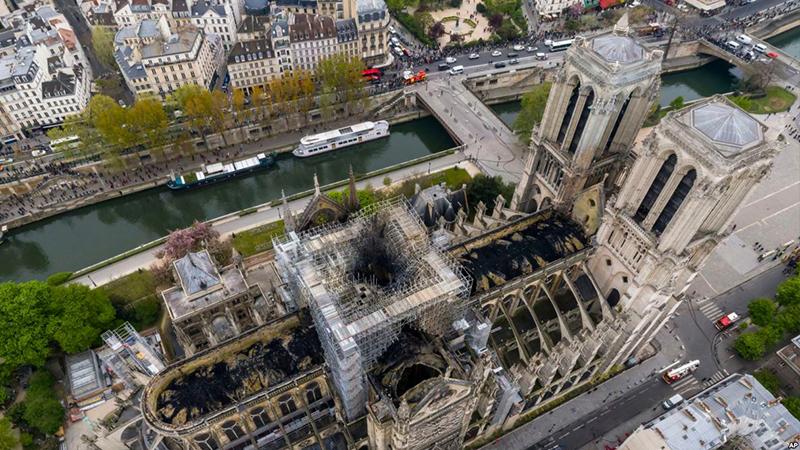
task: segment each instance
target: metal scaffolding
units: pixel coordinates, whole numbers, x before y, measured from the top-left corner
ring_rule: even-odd
[[[400,197],[367,206],[344,224],[331,224],[299,234],[292,233],[274,241],[278,264],[290,285],[312,312],[334,380],[345,402],[350,418],[357,416],[366,401],[365,374],[388,347],[397,340],[402,326],[408,324],[434,335],[440,335],[448,330],[453,322],[462,316],[467,304],[471,282],[467,273],[458,262],[432,245],[423,224],[405,199]],[[370,257],[375,255],[385,265],[373,275],[365,275],[362,268],[375,269]],[[389,281],[378,278],[389,271]],[[348,407],[348,398],[352,400],[352,407]]]
[[[133,327],[130,323],[126,322],[114,330],[107,330],[100,336],[111,351],[106,361],[112,368],[117,376],[119,376],[128,387],[133,387],[135,382],[130,369],[136,370],[149,377],[153,376],[165,368],[165,364],[161,356]]]

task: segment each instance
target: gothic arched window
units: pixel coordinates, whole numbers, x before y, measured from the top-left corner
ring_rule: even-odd
[[[270,421],[269,416],[264,407],[258,407],[251,410],[250,413],[252,419],[256,427],[257,428],[261,428],[266,426]]]
[[[671,154],[662,164],[656,176],[652,182],[639,207],[633,218],[640,223],[646,218],[651,209],[670,177],[675,167],[677,160],[675,154]]]
[[[244,431],[234,420],[230,420],[222,424],[222,428],[225,434],[229,441],[234,441],[244,436]]]
[[[577,150],[581,138],[590,114],[595,96],[593,88],[586,97],[583,108],[579,117],[573,137],[568,148],[569,153],[574,154]]]
[[[280,409],[283,415],[289,415],[297,409],[294,399],[288,394],[283,396],[278,399]]]
[[[567,106],[565,113],[562,119],[561,125],[557,137],[557,143],[560,144],[562,143],[566,135],[580,92],[580,82],[576,80],[576,85],[574,86],[570,97]]]
[[[664,231],[692,188],[696,178],[696,171],[691,168],[683,177],[670,198],[660,213],[653,226],[653,231],[656,235],[660,235]]]
[[[612,144],[624,117],[627,111],[629,105],[634,94],[631,94],[625,101],[622,106],[613,126],[603,149],[603,153],[608,152]]]
[[[213,436],[209,433],[203,433],[194,437],[194,441],[201,450],[216,450],[220,448]]]
[[[322,393],[319,384],[315,382],[307,386],[305,394],[306,396],[307,404],[311,405],[322,398]]]

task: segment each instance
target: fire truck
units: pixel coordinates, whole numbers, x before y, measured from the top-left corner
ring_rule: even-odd
[[[404,81],[405,84],[409,85],[424,81],[426,80],[427,76],[426,71],[420,70],[415,74],[410,71],[405,71],[403,75]]]
[[[715,325],[718,330],[722,331],[728,328],[734,324],[739,318],[738,313],[732,312],[722,317],[715,322]]]
[[[694,360],[685,364],[678,366],[663,373],[662,377],[667,384],[671,384],[681,379],[692,372],[699,367],[699,360]]]

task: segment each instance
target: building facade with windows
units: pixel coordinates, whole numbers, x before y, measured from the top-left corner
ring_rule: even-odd
[[[171,31],[166,18],[162,16],[158,21],[146,20],[120,30],[115,37],[115,57],[128,86],[135,95],[157,95],[163,98],[181,86],[188,84],[196,84],[208,89],[222,63],[224,51],[221,39],[216,35],[208,35],[200,29],[190,28]]]

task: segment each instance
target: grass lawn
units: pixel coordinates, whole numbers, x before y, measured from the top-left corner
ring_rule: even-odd
[[[393,191],[393,195],[403,194],[407,198],[411,198],[414,194],[415,184],[419,184],[423,189],[431,186],[435,184],[446,183],[447,187],[454,190],[460,189],[463,184],[468,184],[472,178],[466,170],[458,167],[454,167],[428,175],[423,175],[419,177],[405,181]]]
[[[272,248],[272,237],[284,234],[284,224],[283,220],[270,223],[234,234],[232,242],[233,246],[244,258]]]
[[[735,96],[729,97],[732,101],[747,111],[754,114],[764,114],[787,111],[796,99],[795,95],[782,87],[774,86],[770,86],[766,88],[766,96],[759,98],[751,98],[743,96]]]
[[[119,278],[106,284],[99,288],[106,292],[117,312],[117,317],[122,321],[129,321],[138,331],[154,326],[158,321],[161,311],[161,302],[157,294],[157,286],[152,273],[148,270],[141,270]]]

